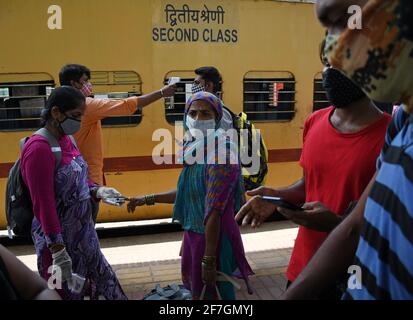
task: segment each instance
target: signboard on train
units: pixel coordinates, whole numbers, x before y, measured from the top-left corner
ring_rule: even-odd
[[[200,43],[223,44],[238,44],[240,35],[239,32],[239,8],[236,1],[206,1],[158,0],[153,2],[153,16],[152,41],[159,43]]]

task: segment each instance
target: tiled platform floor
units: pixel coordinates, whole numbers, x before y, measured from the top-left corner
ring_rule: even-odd
[[[164,286],[171,283],[181,283],[179,251],[182,237],[182,232],[174,232],[145,235],[138,235],[114,238],[101,239],[101,248],[106,258],[115,270],[126,293],[132,299],[140,299],[158,283]],[[275,299],[284,291],[286,281],[284,274],[289,261],[297,230],[297,226],[288,221],[266,223],[258,229],[254,230],[247,226],[241,229],[242,237],[247,258],[256,276],[250,277],[256,293],[249,295],[246,291],[245,284],[240,280],[242,288],[237,294],[238,299]],[[37,269],[35,252],[32,245],[8,247],[20,260],[33,270]]]
[[[257,300],[255,299],[269,300],[278,298],[282,293],[285,287],[286,282],[285,275],[285,270],[291,254],[291,249],[278,249],[274,250],[267,250],[247,253],[247,258],[251,266],[255,273],[251,278],[251,282],[255,290],[253,295],[248,294],[244,283],[240,279],[241,289],[237,293],[237,298],[243,300]],[[157,261],[131,264],[117,265],[114,268],[123,287],[126,293],[130,299],[140,299],[158,283],[165,286],[171,283],[181,283],[180,276],[180,259],[175,260]]]

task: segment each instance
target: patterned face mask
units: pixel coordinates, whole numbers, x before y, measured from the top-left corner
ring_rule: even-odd
[[[86,98],[87,97],[91,96],[93,91],[92,90],[92,84],[88,81],[86,82],[85,82],[80,90],[83,94]]]
[[[202,85],[194,82],[192,85],[191,90],[192,94],[195,94],[196,93],[205,91],[205,87]]]
[[[348,29],[338,36],[332,35],[327,37],[324,54],[332,67],[340,70],[366,92],[371,99],[379,102],[402,103],[407,112],[413,113],[413,20],[411,16],[413,9],[413,0],[370,0],[363,9],[363,29]]]

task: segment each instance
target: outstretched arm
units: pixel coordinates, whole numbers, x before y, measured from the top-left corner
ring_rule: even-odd
[[[167,192],[155,194],[151,196],[154,201],[155,202],[151,204],[157,203],[160,203],[171,204],[175,203],[176,196],[177,190],[175,189]],[[144,195],[139,197],[134,197],[130,198],[130,202],[128,204],[128,212],[132,213],[134,212],[136,207],[139,206],[144,206],[142,205],[148,204]]]
[[[162,98],[163,97],[169,97],[174,95],[176,89],[176,85],[168,85],[170,86],[166,86],[161,89],[151,93],[145,95],[139,96],[138,101],[138,108],[141,108],[146,106]]]

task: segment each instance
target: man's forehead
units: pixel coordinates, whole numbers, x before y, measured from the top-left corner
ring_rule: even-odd
[[[210,105],[207,101],[201,100],[196,100],[192,103],[191,107],[194,106],[199,108],[202,109],[206,107],[209,107]]]
[[[316,4],[316,12],[320,22],[324,24],[331,20],[335,18],[335,16],[341,15],[348,12],[348,8],[353,5],[356,5],[362,7],[366,4],[368,0],[318,0]]]

